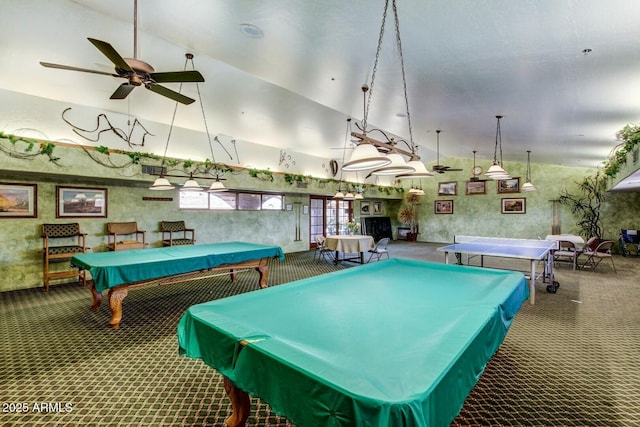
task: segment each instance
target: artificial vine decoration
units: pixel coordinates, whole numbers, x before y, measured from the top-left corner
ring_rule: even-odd
[[[50,162],[59,165],[59,157],[54,156],[53,152],[55,147],[55,144],[51,142],[45,142],[31,138],[27,138],[4,133],[0,131],[0,139],[6,139],[11,143],[12,149],[9,149],[2,144],[0,144],[0,150],[9,156],[15,158],[27,160],[32,160],[40,155],[44,155],[48,157]],[[16,149],[16,145],[19,141],[27,145],[21,152]],[[39,147],[38,151],[34,153],[33,149],[37,146]]]
[[[604,174],[609,177],[615,177],[621,169],[626,163],[628,154],[634,151],[640,144],[640,125],[626,125],[624,128],[617,132],[616,136],[618,140],[622,141],[619,145],[614,148],[614,152],[604,166]]]
[[[148,131],[136,117],[128,133],[125,132],[121,129],[113,126],[105,113],[98,114],[96,118],[96,125],[95,129],[84,129],[72,123],[65,117],[65,113],[71,110],[71,107],[67,107],[61,114],[63,121],[71,126],[74,133],[88,141],[97,142],[100,138],[103,132],[111,132],[124,141],[131,147],[136,146],[144,146],[146,136],[148,135],[155,136]],[[139,127],[143,131],[140,144],[132,142],[133,134]],[[92,137],[86,136],[85,134],[96,134]],[[103,119],[107,123],[103,126],[101,123]]]

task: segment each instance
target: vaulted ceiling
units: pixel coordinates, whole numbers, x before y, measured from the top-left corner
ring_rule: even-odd
[[[470,158],[476,149],[479,159],[493,159],[497,115],[501,115],[503,160],[525,162],[527,149],[532,151],[532,162],[597,168],[617,144],[616,131],[640,119],[640,2],[633,0],[474,0],[397,0],[413,139],[424,162],[435,161],[436,129],[441,129],[440,156]],[[340,158],[347,116],[359,121],[363,116],[362,84],[371,80],[384,5],[384,0],[180,0],[138,0],[137,57],[151,64],[158,71],[183,71],[186,53],[194,53],[194,66],[206,79],[200,86],[209,132],[216,135],[327,158]],[[40,60],[112,73],[113,65],[86,37],[108,42],[124,57],[134,56],[134,0],[2,0],[0,19],[1,36],[0,99],[4,97],[0,129],[10,133],[17,128],[37,128],[54,140],[74,136],[59,116],[67,106],[127,115],[158,123],[171,123],[175,102],[143,88],[137,88],[124,100],[108,99],[122,81],[116,77],[41,67]],[[405,139],[410,137],[393,22],[390,10],[373,88],[368,120],[370,127],[380,128]],[[193,113],[175,117],[176,126],[203,131],[203,118],[198,101],[189,107]],[[23,99],[40,100],[37,117],[30,116],[28,107],[13,111],[6,104]],[[197,100],[196,85],[185,82],[180,92]],[[147,149],[162,154],[165,140],[158,138]],[[202,144],[203,158],[209,155],[209,146]],[[164,85],[178,92],[178,83]]]

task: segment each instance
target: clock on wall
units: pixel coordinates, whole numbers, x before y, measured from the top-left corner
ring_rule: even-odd
[[[482,174],[483,170],[482,167],[478,166],[474,166],[472,169],[472,172],[474,176],[478,176]]]

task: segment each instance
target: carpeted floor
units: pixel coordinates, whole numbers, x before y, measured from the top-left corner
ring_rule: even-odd
[[[0,393],[2,405],[1,426],[222,426],[231,409],[219,374],[201,361],[178,356],[175,330],[180,317],[190,305],[257,289],[257,272],[251,271],[238,274],[238,284],[230,284],[227,275],[166,286],[150,286],[130,291],[123,305],[124,316],[119,330],[108,329],[109,311],[106,302],[98,313],[89,310],[91,299],[89,291],[74,284],[55,285],[48,294],[39,289],[0,293]],[[503,344],[488,365],[452,426],[640,426],[640,281],[638,277],[640,257],[615,257],[617,275],[603,262],[595,271],[574,271],[565,266],[556,268],[556,277],[561,286],[556,294],[547,294],[544,284],[538,284],[535,306],[525,302]],[[313,261],[313,252],[288,254],[285,262],[271,261],[268,283],[272,286],[346,267]],[[394,242],[390,246],[391,256],[442,261],[444,256],[430,244]],[[285,418],[275,415],[265,403],[252,397],[252,411],[247,426],[291,426]],[[504,261],[496,261],[494,267],[505,267]]]

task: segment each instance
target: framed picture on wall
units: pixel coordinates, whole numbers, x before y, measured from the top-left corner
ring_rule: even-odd
[[[515,177],[510,179],[500,180],[497,181],[497,193],[520,193],[519,177]]]
[[[453,214],[453,200],[436,200],[434,203],[434,210],[435,214]]]
[[[107,188],[72,187],[56,186],[56,217],[60,218],[107,217]]]
[[[373,203],[373,214],[376,215],[381,215],[382,213],[382,202],[378,201],[374,202]]]
[[[363,215],[371,215],[371,209],[370,202],[368,201],[361,201],[360,204],[360,214]]]
[[[0,218],[37,218],[37,184],[31,184],[0,183]]]
[[[457,182],[440,182],[438,188],[438,195],[456,195],[457,193]]]
[[[526,213],[526,198],[501,198],[501,214],[522,214]]]
[[[408,234],[410,233],[411,229],[409,228],[402,227],[398,227],[397,230],[397,240],[408,240]]]
[[[484,181],[467,181],[466,184],[466,194],[468,195],[485,194],[486,192],[486,182]]]

